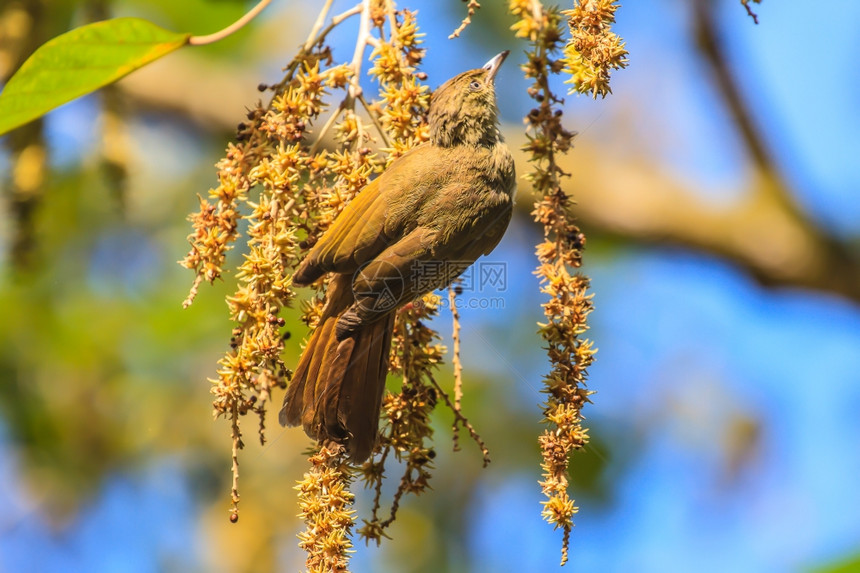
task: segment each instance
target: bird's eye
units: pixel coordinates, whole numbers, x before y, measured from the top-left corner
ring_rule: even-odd
[[[480,89],[481,85],[477,80],[471,82],[469,87],[472,91],[476,91]]]

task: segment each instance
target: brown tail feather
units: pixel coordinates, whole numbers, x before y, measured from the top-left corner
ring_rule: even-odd
[[[292,426],[301,424],[308,435],[321,441],[332,440],[345,445],[353,462],[361,462],[369,456],[376,442],[381,401],[384,390],[394,317],[393,313],[375,322],[365,325],[343,340],[337,341],[335,326],[339,318],[353,303],[350,276],[338,275],[331,282],[328,293],[328,299],[320,321],[300,359],[287,392],[279,417],[280,424]]]
[[[350,369],[344,379],[342,397],[351,396],[348,400],[341,399],[339,414],[353,433],[353,443],[351,447],[353,457],[364,460],[369,456],[375,444],[378,431],[378,423],[388,364],[394,318],[394,313],[390,313],[387,317],[369,325],[361,335],[363,345],[353,352],[358,367],[358,356],[365,357],[366,366]]]

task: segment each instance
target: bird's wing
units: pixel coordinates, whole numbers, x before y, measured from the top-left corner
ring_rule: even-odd
[[[437,242],[438,231],[422,227],[418,227],[370,261],[355,274],[352,285],[355,302],[348,316],[342,318],[343,324],[339,324],[340,329],[351,330],[367,323],[373,322],[420,294],[435,289],[434,283],[439,280],[435,273],[444,272],[444,268],[427,264],[435,262],[433,247]],[[421,266],[428,265],[426,269]]]
[[[511,217],[511,202],[508,196],[498,194],[493,198],[485,197],[481,210],[455,217],[438,217],[427,219],[423,225],[415,227],[399,240],[359,267],[354,275],[352,287],[355,304],[338,319],[337,336],[342,339],[366,325],[381,318],[396,308],[423,294],[447,285],[467,268],[480,256],[492,250],[499,241]],[[436,189],[436,194],[451,197],[467,197],[470,182],[450,182],[441,189]],[[430,208],[444,209],[446,205],[442,201]]]
[[[430,145],[422,145],[412,150],[394,162],[383,174],[363,188],[337,218],[332,225],[314,246],[303,261],[292,280],[297,284],[309,284],[327,272],[353,273],[363,264],[371,260],[411,231],[408,214],[414,209],[403,209],[403,203],[418,205],[439,184],[438,179],[444,175],[435,163],[439,163]]]
[[[293,280],[294,284],[309,284],[327,272],[352,272],[360,265],[362,260],[384,249],[390,241],[384,234],[384,225],[387,209],[387,205],[379,191],[379,177],[362,189],[340,214],[307,255],[295,273]]]
[[[447,285],[479,257],[492,251],[501,239],[511,218],[512,212],[510,197],[503,194],[487,195],[481,200],[476,200],[470,196],[469,182],[451,182],[437,190],[434,199],[449,197],[479,205],[478,211],[458,209],[442,200],[429,209],[444,212],[452,210],[463,215],[456,217],[436,217],[417,227],[362,266],[356,275],[353,284],[353,292],[375,298],[392,296],[402,304],[421,294]]]
[[[484,234],[483,239],[478,246],[480,250],[480,254],[485,256],[490,254],[497,246],[503,237],[512,218],[513,210],[512,202],[510,205],[504,205],[500,206],[493,222],[487,229]],[[473,258],[477,259],[477,255]]]

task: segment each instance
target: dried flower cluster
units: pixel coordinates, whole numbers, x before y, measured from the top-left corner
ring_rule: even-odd
[[[311,467],[302,480],[295,487],[298,491],[300,515],[308,525],[308,530],[299,534],[299,546],[308,553],[307,566],[308,573],[340,573],[348,571],[348,555],[352,546],[350,535],[354,524],[354,511],[349,508],[353,505],[354,496],[348,489],[351,480],[350,469],[343,463],[342,446],[336,445],[324,446],[309,459]]]
[[[188,237],[192,248],[181,264],[198,273],[186,304],[190,304],[202,280],[212,282],[221,277],[226,254],[238,237],[238,225],[241,218],[248,219],[247,251],[236,273],[239,283],[237,291],[227,299],[231,319],[235,322],[229,349],[219,362],[218,377],[212,381],[214,414],[231,420],[233,447],[233,482],[231,519],[238,519],[238,452],[243,446],[239,418],[251,411],[259,416],[259,439],[264,442],[264,415],[273,387],[286,387],[289,373],[281,359],[284,319],[279,316],[282,307],[289,306],[295,295],[290,286],[290,275],[301,257],[302,235],[313,237],[331,220],[324,200],[327,183],[338,171],[323,172],[323,166],[338,162],[326,153],[312,154],[305,144],[304,139],[312,123],[326,107],[327,88],[345,88],[349,75],[341,65],[322,70],[321,66],[330,62],[329,50],[314,43],[302,52],[290,67],[282,87],[277,90],[267,109],[259,105],[248,113],[248,122],[239,125],[237,141],[228,146],[226,157],[217,164],[219,185],[200,201],[200,211],[191,216],[194,232]]]
[[[240,418],[248,412],[259,415],[259,440],[264,441],[263,417],[273,388],[287,386],[290,374],[281,358],[285,334],[280,311],[295,299],[290,278],[299,261],[351,199],[389,162],[428,138],[429,89],[419,81],[427,77],[417,70],[424,52],[413,12],[396,10],[391,0],[366,0],[334,18],[323,28],[331,2],[326,2],[311,35],[279,84],[260,88],[274,93],[268,106],[258,104],[239,127],[237,141],[228,146],[226,157],[217,164],[219,185],[200,201],[200,210],[192,216],[191,250],[181,264],[197,273],[186,306],[192,302],[202,281],[213,282],[224,274],[225,256],[239,237],[239,221],[248,221],[247,250],[237,271],[238,290],[227,299],[231,318],[235,323],[228,352],[219,362],[218,377],[212,381],[215,415],[230,419],[233,444],[233,479],[231,520],[238,520],[238,452],[243,446]],[[390,370],[403,376],[401,392],[384,397],[382,435],[375,455],[364,465],[363,476],[376,493],[373,514],[361,534],[380,541],[383,529],[393,521],[402,495],[426,490],[434,455],[429,417],[437,402],[437,386],[431,372],[446,353],[437,333],[425,324],[437,312],[438,298],[430,295],[400,311],[396,318]],[[354,515],[348,508],[352,501],[341,448],[322,443],[310,460],[312,468],[299,484],[301,512],[307,527],[300,537],[310,571],[346,571]],[[354,59],[348,64],[334,65],[325,36],[341,22],[352,16],[361,16]],[[406,467],[386,521],[378,519],[385,462],[390,456],[405,462]],[[372,46],[370,74],[380,83],[379,100],[367,103],[358,82],[368,45]],[[313,328],[317,324],[324,301],[325,279],[319,280],[317,296],[304,304],[302,320]],[[330,90],[344,90],[343,99],[318,130],[313,126],[331,105]],[[454,417],[476,437],[474,431],[457,409]],[[327,150],[325,136],[332,134],[335,149]],[[374,133],[382,148],[373,152]]]
[[[573,9],[562,12],[568,19],[571,37],[564,49],[564,58],[565,72],[572,76],[565,82],[573,85],[569,92],[590,93],[595,99],[598,95],[605,97],[611,90],[609,83],[612,70],[626,67],[628,60],[624,42],[610,29],[615,20],[615,12],[618,6],[615,0],[577,0]]]
[[[580,338],[587,328],[586,319],[592,308],[591,295],[587,294],[589,282],[586,276],[571,271],[579,267],[586,239],[567,213],[572,201],[561,187],[561,178],[566,175],[557,164],[557,155],[570,149],[574,135],[561,125],[561,100],[550,90],[549,77],[560,70],[561,62],[557,57],[562,43],[561,17],[554,8],[546,9],[529,1],[511,0],[510,9],[519,19],[513,28],[518,36],[528,38],[531,45],[524,71],[534,81],[528,92],[538,104],[526,117],[530,133],[526,147],[535,168],[527,176],[541,197],[537,200],[533,214],[544,229],[544,241],[537,246],[536,253],[540,264],[536,272],[542,283],[541,291],[550,297],[543,307],[547,322],[539,325],[541,335],[546,342],[552,369],[544,380],[544,391],[548,396],[543,408],[545,423],[549,426],[538,439],[542,454],[543,480],[541,484],[546,499],[542,515],[548,522],[563,530],[562,565],[567,561],[570,534],[577,509],[567,491],[569,458],[573,450],[582,448],[588,440],[587,432],[582,426],[582,409],[591,392],[585,387],[586,372],[595,352],[590,341]]]
[[[423,34],[419,34],[414,13],[406,9],[395,15],[392,2],[384,2],[379,6],[384,12],[392,29],[389,40],[385,39],[384,22],[381,18],[375,19],[380,39],[371,55],[375,63],[368,72],[380,82],[380,101],[372,107],[378,111],[381,123],[389,143],[388,158],[389,163],[413,147],[427,140],[429,136],[427,117],[429,105],[429,88],[418,81],[427,77],[416,69],[426,51],[421,47]]]
[[[287,386],[290,374],[282,359],[285,320],[279,314],[295,300],[290,279],[297,264],[353,197],[392,160],[427,139],[428,88],[420,82],[427,77],[417,69],[424,55],[414,13],[396,9],[391,0],[363,0],[352,8],[329,19],[330,0],[325,2],[310,36],[278,85],[260,87],[273,93],[269,105],[258,104],[239,127],[237,140],[218,164],[218,184],[192,216],[191,250],[181,263],[197,274],[186,304],[191,303],[202,281],[213,282],[224,274],[225,257],[239,237],[239,221],[247,219],[247,249],[237,269],[238,288],[228,299],[231,320],[235,322],[229,349],[219,362],[218,377],[212,381],[215,415],[230,419],[233,444],[233,480],[231,520],[238,519],[238,451],[243,447],[240,417],[252,412],[259,417],[259,439],[264,442],[264,415],[273,388]],[[581,423],[581,409],[590,394],[584,387],[585,371],[594,353],[589,342],[581,339],[591,307],[587,278],[570,271],[580,266],[584,236],[568,218],[569,199],[561,187],[556,155],[569,150],[574,135],[562,127],[560,101],[549,88],[549,77],[564,70],[566,60],[558,56],[563,42],[562,15],[557,9],[545,9],[538,0],[510,0],[509,10],[516,16],[515,34],[531,41],[525,72],[534,82],[528,93],[539,103],[528,115],[529,141],[527,148],[535,167],[529,178],[542,196],[533,213],[545,230],[545,241],[538,246],[542,291],[551,297],[544,307],[548,322],[540,327],[554,368],[546,379],[545,420],[551,427],[539,438],[544,457],[544,517],[565,531],[564,559],[575,508],[567,493],[568,455],[588,440]],[[438,313],[439,296],[428,295],[397,312],[389,370],[402,377],[401,391],[384,396],[380,439],[375,452],[359,473],[375,493],[372,514],[358,531],[363,537],[379,542],[396,516],[403,494],[419,494],[428,488],[435,452],[432,446],[431,411],[442,401],[454,412],[454,428],[465,427],[489,463],[488,450],[461,411],[459,381],[452,400],[433,378],[446,350],[426,322]],[[299,536],[310,571],[346,571],[355,521],[349,475],[340,446],[321,443],[310,458],[311,468],[297,487],[306,530]],[[354,15],[360,17],[355,53],[350,64],[335,64],[325,38],[337,25]],[[385,463],[391,459],[401,462],[405,469],[387,515],[380,518]],[[367,102],[358,83],[368,46],[372,65],[367,72],[379,82],[379,99]],[[317,296],[304,305],[302,318],[311,328],[317,324],[324,301],[325,279],[319,279]],[[344,96],[335,108],[330,91],[341,90]],[[479,4],[471,1],[461,32]],[[330,114],[319,129],[315,123],[331,108]],[[581,2],[583,14],[594,3]],[[612,11],[612,2],[595,5]],[[585,29],[586,17],[580,17],[579,29]],[[600,30],[610,21],[599,17]]]

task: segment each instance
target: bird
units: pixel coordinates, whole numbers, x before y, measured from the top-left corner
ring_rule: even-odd
[[[294,286],[310,285],[328,273],[332,274],[321,316],[301,355],[287,389],[279,419],[282,426],[302,426],[307,435],[321,443],[333,442],[342,445],[352,463],[359,464],[370,456],[378,440],[380,411],[384,390],[396,310],[428,292],[447,286],[480,256],[489,254],[498,244],[511,221],[516,184],[514,160],[500,132],[494,80],[509,51],[503,51],[481,67],[454,76],[431,94],[428,114],[429,140],[406,152],[357,194],[308,252],[291,278]]]

